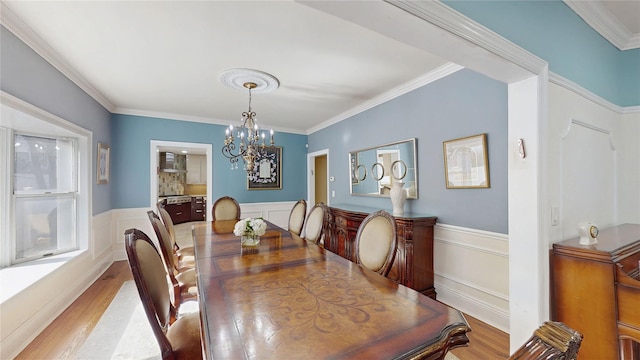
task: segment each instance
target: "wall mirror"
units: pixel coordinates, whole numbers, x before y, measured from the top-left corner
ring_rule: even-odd
[[[407,199],[418,199],[417,161],[416,138],[390,143],[374,147],[350,152],[349,157],[351,185],[350,189],[352,195],[365,196],[388,197],[392,182],[401,182],[407,194]]]

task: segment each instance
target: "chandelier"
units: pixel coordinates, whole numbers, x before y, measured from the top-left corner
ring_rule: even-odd
[[[244,164],[244,170],[251,173],[256,167],[256,163],[265,152],[265,148],[274,146],[274,133],[272,129],[269,132],[269,140],[266,139],[267,133],[261,130],[257,122],[257,117],[251,106],[252,92],[258,90],[264,92],[278,87],[279,83],[276,78],[270,75],[256,70],[246,69],[233,69],[227,71],[221,75],[222,82],[231,87],[248,90],[249,100],[248,111],[242,112],[241,121],[241,125],[236,127],[230,125],[225,131],[225,140],[222,149],[223,155],[228,158],[231,164],[231,169],[237,169],[239,160],[242,159]]]

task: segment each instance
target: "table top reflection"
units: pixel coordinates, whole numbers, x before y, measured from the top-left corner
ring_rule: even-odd
[[[339,359],[356,358],[377,359],[442,358],[450,348],[468,343],[466,332],[470,330],[460,312],[355,264],[312,243],[306,241],[270,223],[259,244],[253,247],[242,247],[239,238],[233,234],[234,220],[195,224],[192,231],[194,242],[204,351],[207,359]]]

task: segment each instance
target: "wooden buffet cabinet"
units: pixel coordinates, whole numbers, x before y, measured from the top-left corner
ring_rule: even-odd
[[[387,277],[399,283],[416,290],[434,299],[436,298],[434,283],[433,256],[433,245],[434,227],[437,217],[405,213],[401,216],[395,216],[398,242],[395,259],[390,272]],[[328,221],[326,222],[324,248],[352,261],[356,262],[355,239],[358,229],[365,217],[379,209],[348,205],[338,205],[328,207]]]
[[[599,231],[598,244],[588,246],[580,245],[578,238],[563,241],[553,244],[550,261],[551,269],[551,307],[553,320],[560,321],[581,333],[583,338],[578,355],[578,359],[640,359],[640,275],[638,269],[640,265],[640,224],[623,224]]]

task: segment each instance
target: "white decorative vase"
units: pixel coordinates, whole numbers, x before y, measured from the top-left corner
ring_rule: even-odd
[[[257,246],[260,242],[260,236],[254,235],[253,236],[247,235],[242,235],[241,238],[241,242],[242,246]]]
[[[393,215],[400,215],[404,214],[404,205],[406,198],[406,192],[403,188],[404,184],[402,181],[392,181],[390,192],[390,198],[392,203],[393,209]]]

